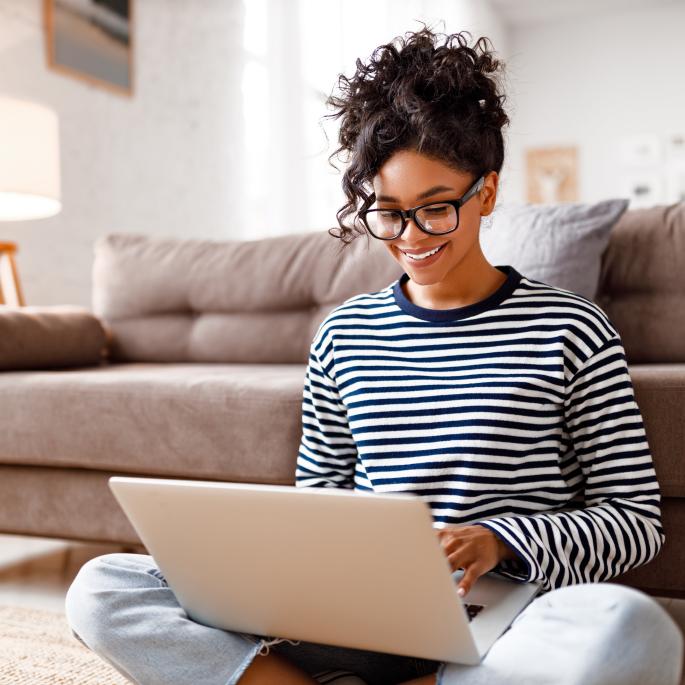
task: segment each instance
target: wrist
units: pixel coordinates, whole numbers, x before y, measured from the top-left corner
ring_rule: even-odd
[[[495,538],[497,545],[498,554],[498,558],[499,562],[510,559],[515,559],[517,555],[513,549],[508,545],[498,536],[494,532],[490,531]]]

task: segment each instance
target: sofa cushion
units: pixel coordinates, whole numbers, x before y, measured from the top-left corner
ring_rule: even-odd
[[[630,373],[635,389],[636,399],[644,419],[649,444],[654,460],[658,478],[663,496],[676,497],[685,497],[685,364],[638,364],[630,366]]]
[[[685,362],[685,202],[673,205],[631,210],[623,215],[613,230],[603,260],[598,301],[621,334],[628,359],[632,362]]]
[[[310,344],[321,321],[335,306],[354,294],[385,288],[403,272],[379,241],[359,239],[341,252],[339,241],[323,231],[246,241],[174,240],[122,234],[107,235],[96,243],[93,276],[93,310],[109,324],[114,334],[113,359],[121,361],[307,363]]]
[[[149,364],[135,363],[81,370],[46,372],[9,372],[0,374],[0,394],[3,398],[3,410],[0,414],[0,463],[95,469],[158,476],[283,484],[294,484],[296,459],[301,435],[301,408],[305,369],[303,365],[253,365]],[[685,497],[685,461],[682,457],[685,440],[685,365],[640,365],[630,367],[638,403],[642,411],[662,493],[674,497]]]
[[[72,467],[174,477],[188,477],[283,484],[293,482],[301,428],[301,408],[305,369],[302,365],[255,365],[145,364],[139,363],[52,372],[8,372],[0,374],[0,395],[3,399],[0,415],[0,462],[7,464],[36,464],[59,467]]]
[[[107,352],[107,334],[101,322],[90,312],[82,307],[65,305],[61,306],[40,307],[34,306],[20,307],[0,305],[0,370],[43,369],[97,365],[105,359]]]
[[[496,206],[491,227],[481,230],[481,242],[484,254],[492,264],[510,265],[529,278],[578,293],[590,299],[595,297],[598,286],[602,254],[608,243],[611,229],[628,206],[628,199],[611,199],[592,204],[579,203],[533,204],[504,204]]]

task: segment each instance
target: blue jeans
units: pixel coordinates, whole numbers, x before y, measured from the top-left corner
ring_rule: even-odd
[[[254,659],[272,649],[317,679],[333,671],[354,673],[368,685],[394,685],[435,672],[437,685],[593,684],[612,685],[679,685],[684,643],[678,627],[656,601],[635,590],[614,584],[585,584],[555,590],[536,599],[523,611],[478,666],[467,666],[301,641],[282,641],[209,627],[189,619],[149,555],[116,553],[97,557],[84,564],[68,591],[65,605],[68,624],[77,638],[136,685],[235,685]]]

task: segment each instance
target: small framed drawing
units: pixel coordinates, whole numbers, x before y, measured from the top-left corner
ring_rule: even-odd
[[[573,202],[578,200],[578,149],[574,146],[567,147],[554,147],[530,148],[526,150],[527,202],[547,204],[561,202]]]
[[[658,171],[651,171],[647,170],[643,172],[637,171],[633,173],[627,173],[624,181],[624,192],[630,199],[630,208],[643,208],[658,205],[664,201],[664,186],[662,176]]]
[[[57,71],[120,94],[131,96],[133,92],[133,0],[43,0],[43,9],[47,62],[49,67]]]

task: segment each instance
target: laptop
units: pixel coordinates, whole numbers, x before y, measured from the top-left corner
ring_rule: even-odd
[[[438,540],[429,506],[418,496],[402,493],[369,493],[343,489],[129,477],[110,477],[110,488],[189,617],[197,622],[227,630],[463,664],[476,664],[540,589],[538,584],[516,583],[489,573],[480,578],[463,601],[456,591],[461,571],[453,573]]]

